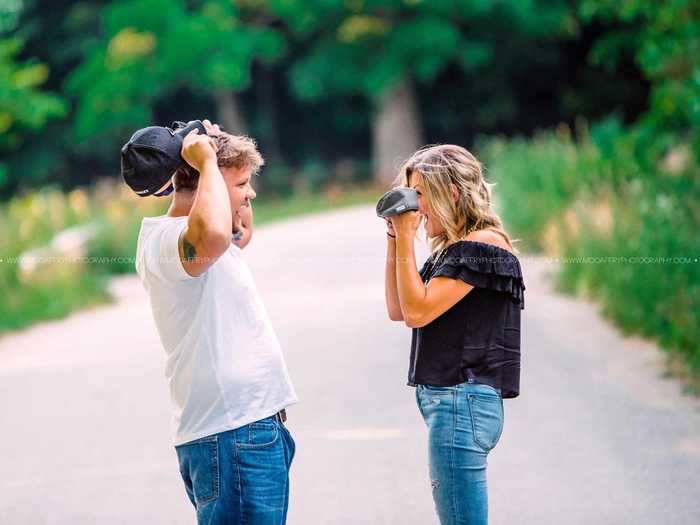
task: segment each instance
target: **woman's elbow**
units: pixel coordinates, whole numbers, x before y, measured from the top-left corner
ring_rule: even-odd
[[[425,319],[420,315],[413,314],[409,314],[402,317],[407,327],[414,328],[420,328],[426,325]]]
[[[402,312],[389,309],[388,312],[389,319],[392,321],[402,321],[404,320]]]

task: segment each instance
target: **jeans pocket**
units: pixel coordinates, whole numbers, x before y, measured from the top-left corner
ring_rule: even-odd
[[[415,389],[415,396],[416,404],[418,408],[420,414],[423,418],[425,417],[423,411],[421,403],[421,398],[419,390],[419,389],[418,385]]]
[[[472,423],[472,427],[475,443],[487,453],[494,448],[500,439],[503,430],[504,420],[503,399],[497,394],[468,393],[468,401]]]
[[[276,422],[270,419],[253,422],[247,426],[247,439],[237,441],[236,446],[243,449],[255,449],[272,447],[279,440],[279,428]]]
[[[176,450],[181,474],[187,490],[192,496],[196,505],[201,505],[216,499],[219,495],[219,471],[218,436],[211,436],[178,446]]]
[[[288,428],[282,423],[280,423],[279,428],[282,433],[282,437],[286,444],[288,452],[287,465],[287,469],[289,470],[293,461],[296,451],[296,445],[295,441]]]

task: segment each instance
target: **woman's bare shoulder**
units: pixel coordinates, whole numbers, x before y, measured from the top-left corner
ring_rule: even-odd
[[[492,230],[486,229],[478,230],[471,233],[463,240],[480,242],[495,245],[512,253],[511,247],[508,244],[502,235]]]

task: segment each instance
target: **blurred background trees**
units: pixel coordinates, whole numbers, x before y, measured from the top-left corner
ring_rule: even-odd
[[[640,2],[618,16],[614,3],[601,0],[574,3],[563,0],[298,0],[2,0],[0,4],[3,80],[3,94],[12,99],[0,107],[3,178],[0,182],[0,197],[7,198],[21,190],[52,182],[66,189],[105,175],[118,176],[118,147],[140,126],[207,117],[221,121],[227,129],[256,136],[269,160],[270,177],[262,177],[260,183],[282,193],[294,186],[289,173],[301,173],[315,187],[341,172],[358,179],[392,180],[398,162],[420,144],[446,141],[472,146],[478,134],[525,134],[564,122],[572,125],[578,116],[593,120],[615,113],[625,122],[633,121],[649,107],[662,111],[669,96],[691,96],[693,77],[687,74],[688,86],[661,85],[648,102],[649,82],[681,67],[684,27],[674,28],[677,60],[671,65],[667,49],[653,51],[653,35],[666,31],[663,20],[676,15]],[[13,90],[22,90],[30,99],[14,98]]]

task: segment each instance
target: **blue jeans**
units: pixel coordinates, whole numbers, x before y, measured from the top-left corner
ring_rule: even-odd
[[[289,471],[295,452],[295,444],[291,435],[284,425],[274,417],[269,417],[236,429],[223,432],[192,441],[175,447],[179,463],[179,469],[189,498],[195,508],[198,524],[222,525],[226,524],[267,525],[285,525],[289,496]]]
[[[434,503],[441,525],[488,525],[487,460],[488,453],[498,444],[503,428],[504,420],[503,399],[496,389],[489,385],[467,382],[455,386],[441,387],[418,385],[416,391],[417,404],[428,428],[429,442],[429,467]]]

